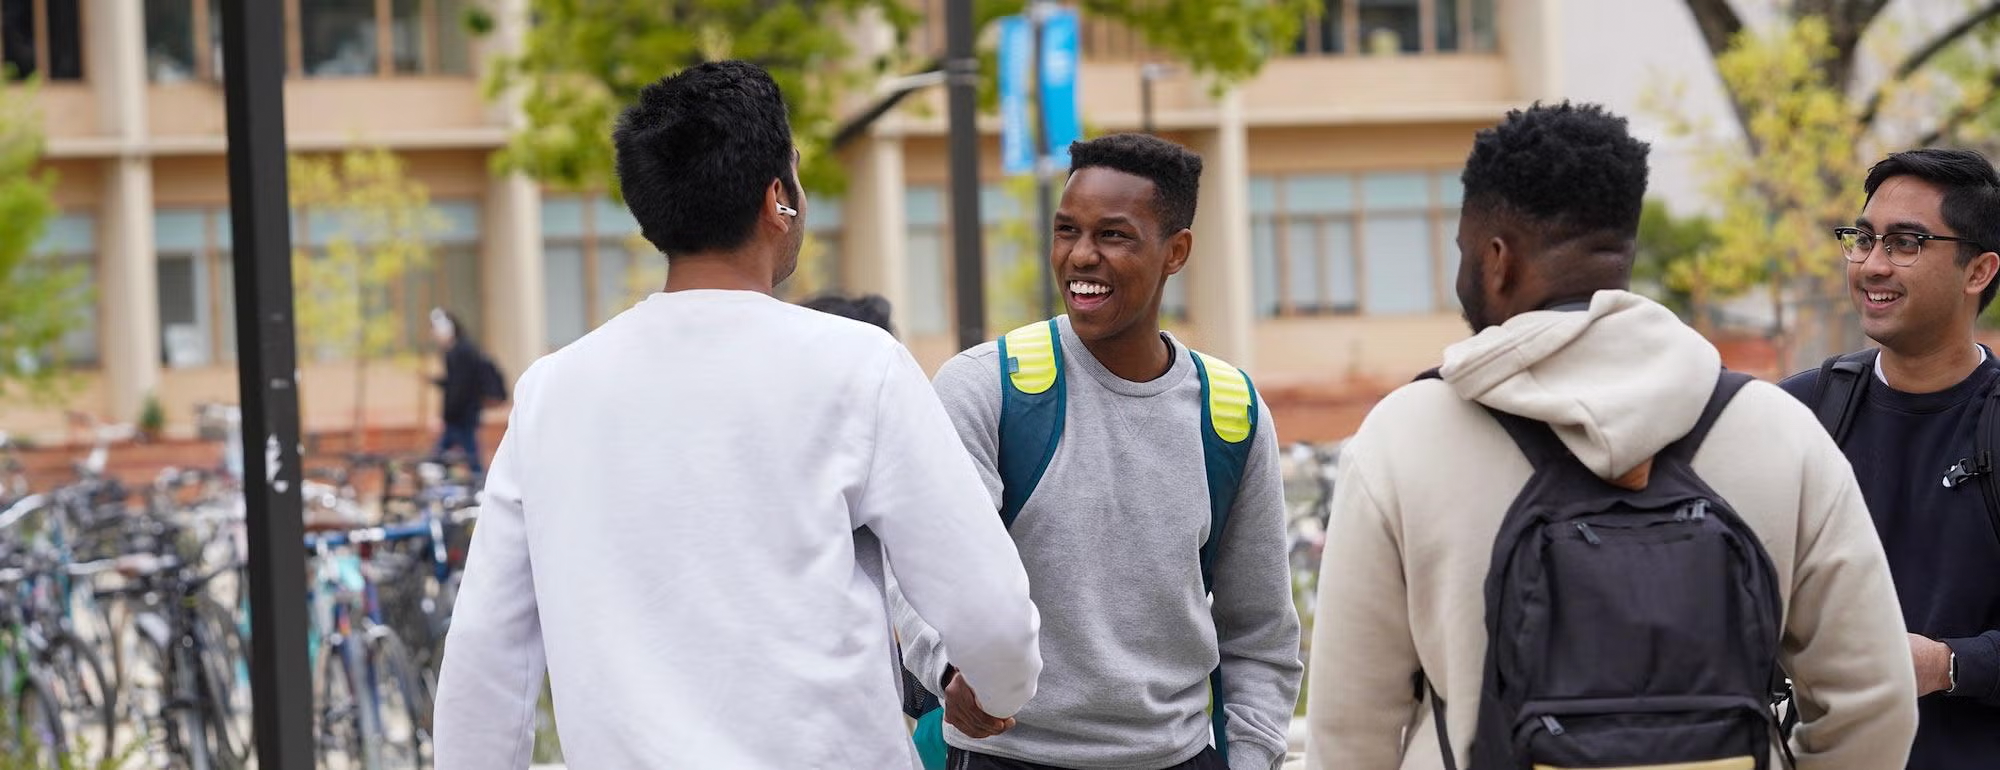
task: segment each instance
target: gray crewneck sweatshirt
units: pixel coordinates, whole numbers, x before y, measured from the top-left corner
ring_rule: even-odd
[[[1221,659],[1231,770],[1273,770],[1282,760],[1302,675],[1298,620],[1290,588],[1283,495],[1272,419],[1261,403],[1255,444],[1225,529],[1217,561],[1213,608],[1202,587],[1198,553],[1209,528],[1209,505],[1201,435],[1202,396],[1199,376],[1186,348],[1167,334],[1174,365],[1165,375],[1145,383],[1122,380],[1090,355],[1065,318],[1059,318],[1068,401],[1066,426],[1056,455],[1010,531],[1018,546],[1043,623],[1041,642],[1045,664],[1037,695],[1016,715],[1017,727],[991,739],[974,740],[946,726],[947,743],[980,753],[1079,770],[1158,770],[1190,759],[1209,743],[1209,674]],[[953,357],[939,371],[933,383],[998,508],[1002,490],[996,465],[1001,397],[997,344],[989,342]],[[892,599],[908,667],[936,690],[949,655],[912,611]]]

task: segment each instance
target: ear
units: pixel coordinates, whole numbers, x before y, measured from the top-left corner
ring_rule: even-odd
[[[767,222],[780,232],[790,232],[791,228],[797,225],[797,217],[784,214],[780,207],[796,209],[786,202],[786,195],[782,181],[774,179],[767,188],[760,220]]]
[[[1974,258],[1968,265],[1965,292],[1971,296],[1979,296],[1996,278],[1996,274],[2000,274],[2000,253],[1987,251]]]
[[[1490,293],[1497,295],[1503,295],[1513,290],[1520,279],[1521,264],[1520,255],[1516,253],[1503,237],[1497,235],[1490,238],[1484,246],[1485,256],[1481,263],[1485,285]]]
[[[1168,243],[1168,251],[1165,263],[1164,275],[1169,276],[1176,275],[1183,270],[1191,254],[1193,235],[1190,229],[1183,228],[1170,237]]]

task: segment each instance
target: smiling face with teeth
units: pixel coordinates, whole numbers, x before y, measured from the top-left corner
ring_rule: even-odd
[[[1892,351],[1912,353],[1967,336],[1979,311],[1980,295],[1990,277],[1987,260],[1961,260],[1960,244],[1946,241],[1925,241],[1913,264],[1906,266],[1893,265],[1880,242],[1862,262],[1846,262],[1851,299],[1860,314],[1862,327],[1867,336]],[[1944,223],[1944,188],[1916,176],[1897,176],[1886,179],[1870,198],[1854,226],[1870,233],[1904,232],[1953,237],[1961,236]]]
[[[1066,185],[1055,218],[1050,258],[1052,273],[1060,282],[1073,330],[1087,343],[1158,340],[1160,295],[1167,278],[1184,268],[1193,240],[1188,228],[1164,234],[1155,185],[1150,179],[1110,168],[1088,167],[1077,170]]]

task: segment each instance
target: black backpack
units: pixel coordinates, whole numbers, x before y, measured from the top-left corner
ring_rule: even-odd
[[[1871,349],[1828,358],[1822,365],[1811,406],[1837,445],[1843,445],[1852,429],[1854,420],[1866,400],[1866,388],[1875,378],[1874,368],[1879,351]],[[1977,479],[1994,534],[2000,538],[2000,471],[1996,471],[1994,449],[2000,442],[2000,383],[1988,390],[1975,432],[1973,456],[1962,459],[1942,474],[1942,485],[1948,488],[1955,488]]]
[[[493,358],[482,355],[479,360],[478,379],[478,390],[483,405],[489,407],[504,404],[510,399],[504,377]]]
[[[1772,710],[1774,688],[1784,681],[1778,660],[1783,618],[1776,572],[1755,533],[1692,469],[1691,460],[1724,408],[1750,377],[1725,371],[1694,428],[1655,456],[1647,489],[1632,491],[1602,480],[1574,457],[1547,424],[1488,408],[1531,462],[1535,471],[1506,514],[1498,535],[1485,587],[1488,646],[1471,765],[1476,770],[1526,770],[1532,767],[1578,768],[1689,764],[1719,770],[1766,770],[1778,721]],[[1420,696],[1429,695],[1446,770],[1457,770],[1444,720],[1444,704],[1421,671],[1415,677]]]

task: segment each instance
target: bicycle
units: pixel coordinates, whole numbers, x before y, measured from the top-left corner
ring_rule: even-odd
[[[321,770],[423,768],[430,740],[428,715],[430,698],[405,645],[392,628],[384,622],[375,584],[393,571],[369,559],[373,545],[430,536],[428,523],[354,529],[329,528],[308,523],[307,548],[315,553],[314,576],[308,595],[313,606],[311,634],[316,700],[316,751]]]

